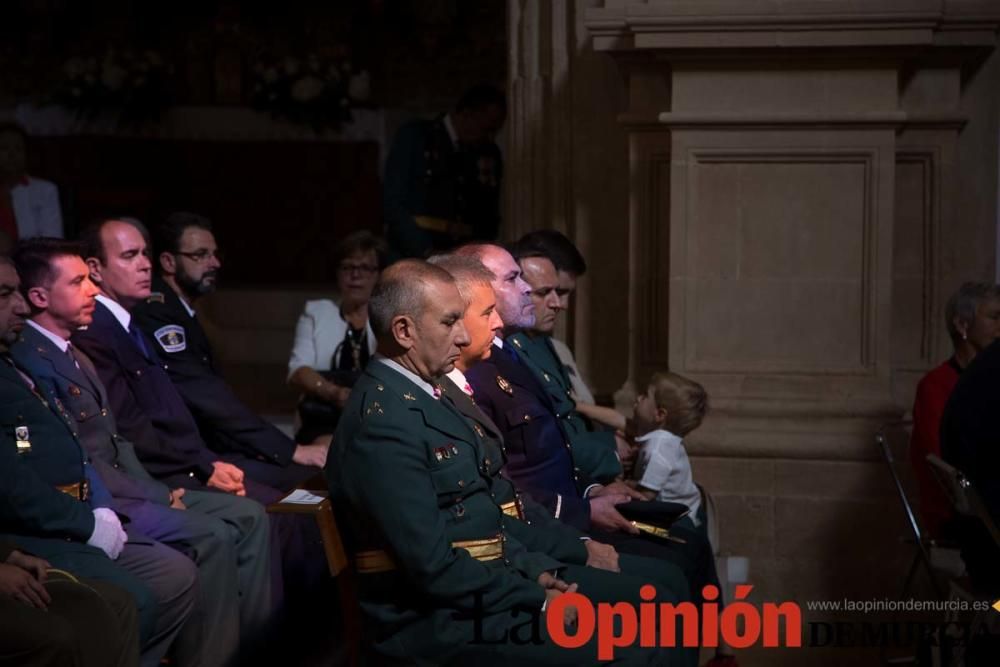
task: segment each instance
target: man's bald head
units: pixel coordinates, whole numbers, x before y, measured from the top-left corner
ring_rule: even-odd
[[[458,248],[454,254],[461,256],[471,256],[479,260],[494,276],[492,284],[497,300],[497,308],[508,331],[531,328],[535,323],[535,308],[530,297],[531,288],[523,279],[521,269],[510,253],[502,247],[494,244],[471,244]]]
[[[428,286],[434,283],[442,283],[454,285],[455,280],[447,271],[421,260],[407,259],[391,265],[383,271],[378,282],[373,290],[368,306],[370,322],[373,332],[379,340],[390,334],[392,319],[403,314],[418,320],[427,305],[426,292]]]
[[[430,382],[453,369],[462,348],[470,343],[462,319],[466,306],[451,275],[443,269],[421,260],[403,260],[387,268],[376,285],[368,305],[370,323],[378,341],[378,351]]]

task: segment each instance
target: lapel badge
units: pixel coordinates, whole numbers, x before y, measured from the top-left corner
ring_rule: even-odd
[[[484,432],[482,428],[481,428],[479,424],[473,424],[473,426],[474,430],[479,437],[482,438],[484,437]]]
[[[380,392],[384,391],[384,386],[381,384],[377,384],[376,389]]]
[[[503,376],[497,375],[496,380],[497,384],[500,389],[506,393],[511,396],[513,395],[513,389],[510,384]]]
[[[546,382],[551,382],[551,378],[550,377],[547,373],[543,372],[543,376]]]
[[[433,452],[436,460],[440,462],[444,459],[444,449],[439,447],[438,448],[434,448]]]
[[[30,435],[28,427],[23,425],[15,427],[16,450],[18,454],[28,454],[31,450]]]
[[[68,389],[69,394],[75,397],[81,395],[81,391],[79,387],[75,385],[70,385]]]
[[[453,444],[449,444],[449,448],[451,452],[454,456],[458,456],[459,452],[458,447]]]
[[[449,447],[445,447],[441,448],[443,455],[445,459],[450,459],[452,455],[452,453]]]
[[[512,341],[514,345],[520,349],[522,346],[519,340],[515,338],[512,338]]]
[[[411,394],[411,393],[407,392],[403,394],[403,398],[406,400],[411,401],[416,401],[416,397]]]

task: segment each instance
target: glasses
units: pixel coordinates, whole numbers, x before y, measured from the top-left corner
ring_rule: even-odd
[[[355,273],[363,275],[372,275],[378,271],[378,266],[367,264],[349,264],[345,263],[339,265],[337,271],[346,275],[356,274]]]
[[[176,254],[187,258],[199,264],[207,261],[210,257],[214,257],[220,264],[223,260],[223,252],[220,250],[210,251],[212,250],[200,250],[196,252],[177,252]]]

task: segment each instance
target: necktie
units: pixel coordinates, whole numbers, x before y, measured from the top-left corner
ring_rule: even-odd
[[[142,353],[144,357],[148,360],[150,359],[150,352],[141,330],[134,326],[134,324],[130,323],[128,330],[130,336]]]
[[[90,384],[91,388],[95,394],[100,395],[98,388],[99,379],[94,374],[89,360],[82,358],[80,354],[71,343],[67,347],[66,352],[74,364],[81,372]]]

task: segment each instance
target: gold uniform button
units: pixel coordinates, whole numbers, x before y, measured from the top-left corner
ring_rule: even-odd
[[[101,411],[101,415],[103,416],[107,416],[107,414],[108,414],[106,409],[102,409]]]
[[[461,488],[463,488],[465,484],[464,480],[459,480],[458,485]]]

